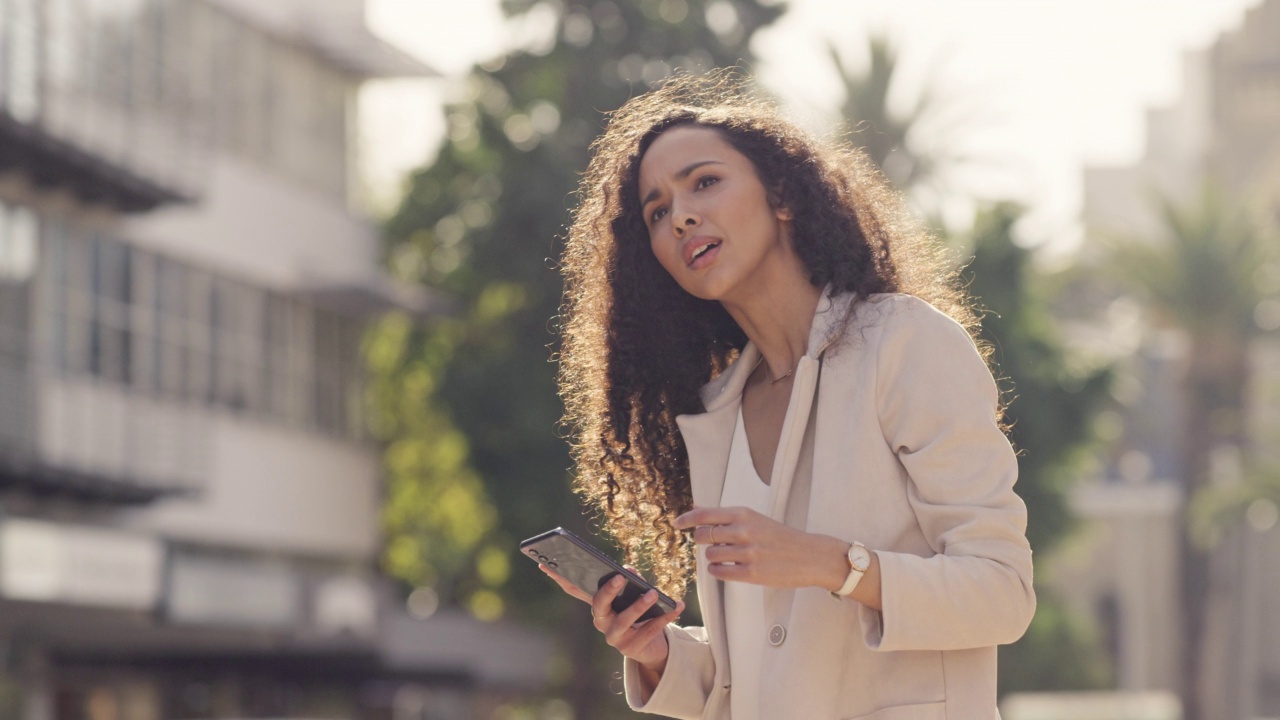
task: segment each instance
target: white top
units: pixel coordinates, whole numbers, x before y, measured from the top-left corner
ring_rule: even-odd
[[[764,617],[763,586],[751,583],[727,581],[725,585],[725,609],[730,666],[734,686],[742,688],[744,692],[731,692],[731,717],[735,720],[758,720],[758,695],[749,689],[760,687],[762,654],[769,648],[767,641],[768,627]],[[769,516],[772,503],[772,488],[761,480],[753,464],[741,410],[739,410],[721,501],[721,507],[746,507]]]

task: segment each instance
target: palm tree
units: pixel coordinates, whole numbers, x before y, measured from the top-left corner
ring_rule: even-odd
[[[1264,298],[1254,276],[1276,253],[1276,241],[1243,210],[1231,204],[1220,190],[1207,183],[1196,200],[1184,206],[1166,197],[1159,200],[1159,215],[1165,235],[1157,241],[1134,239],[1112,242],[1108,258],[1112,270],[1144,299],[1156,322],[1182,331],[1189,344],[1182,377],[1185,407],[1182,435],[1182,485],[1186,499],[1202,496],[1214,480],[1214,456],[1223,452],[1247,452],[1245,393],[1250,381],[1249,350],[1260,330],[1254,320],[1254,310]],[[1182,582],[1182,631],[1186,639],[1182,667],[1182,690],[1186,720],[1222,717],[1223,696],[1222,663],[1209,660],[1220,655],[1225,643],[1213,618],[1230,591],[1230,579],[1213,572],[1212,549],[1195,541],[1188,516],[1181,542]]]
[[[976,161],[962,150],[964,130],[976,117],[972,107],[958,98],[941,94],[938,82],[930,82],[903,108],[892,107],[891,99],[899,90],[900,79],[898,51],[887,37],[873,36],[868,40],[869,64],[864,72],[856,73],[848,69],[835,45],[829,45],[828,50],[839,75],[845,98],[839,110],[841,118],[856,134],[852,141],[862,147],[896,187],[913,195],[927,194],[935,201],[945,189],[954,192],[958,183],[955,173]]]
[[[1023,451],[1019,489],[1029,511],[1029,538],[1037,553],[1048,550],[1067,533],[1072,518],[1066,502],[1067,484],[1076,476],[1074,460],[1081,445],[1089,439],[1092,420],[1109,388],[1110,369],[1077,366],[1068,347],[1058,339],[1031,251],[1015,244],[1012,231],[1023,210],[1012,203],[997,203],[976,213],[973,227],[948,238],[953,247],[966,247],[974,253],[964,272],[965,282],[987,312],[982,323],[982,336],[996,348],[997,375],[1012,382],[1013,391],[1005,396],[1013,443]],[[863,74],[854,74],[844,67],[835,48],[829,50],[844,84],[843,121],[857,133],[852,138],[926,216],[941,209],[941,199],[965,195],[960,170],[996,170],[992,162],[978,162],[963,152],[973,121],[982,115],[971,111],[974,96],[941,96],[936,80],[925,85],[904,109],[889,102],[899,82],[897,53],[886,39],[872,36],[868,45],[870,61]],[[1001,687],[1005,690],[1074,690],[1106,687],[1111,677],[1103,653],[1085,626],[1056,599],[1042,593],[1037,617],[1022,642],[1001,649]],[[941,230],[943,225],[935,215],[932,224]]]

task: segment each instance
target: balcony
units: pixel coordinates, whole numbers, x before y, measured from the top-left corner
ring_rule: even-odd
[[[102,204],[124,212],[146,211],[162,204],[191,200],[199,195],[202,168],[208,153],[208,131],[184,73],[182,3],[79,3],[71,0],[13,0],[0,5],[0,174],[19,174],[35,192],[67,191],[85,203]]]
[[[58,378],[20,368],[11,361],[0,365],[0,403],[4,408],[0,423],[0,488],[10,488],[37,496],[56,496],[89,503],[142,505],[167,496],[195,494],[202,487],[207,449],[207,418],[202,413],[129,395],[109,386],[89,380]]]

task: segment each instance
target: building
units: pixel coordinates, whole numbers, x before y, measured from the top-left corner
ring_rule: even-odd
[[[421,622],[405,615],[377,573],[380,456],[363,429],[359,337],[368,318],[390,309],[428,315],[441,305],[438,297],[394,282],[380,269],[376,228],[354,208],[354,93],[365,78],[430,73],[365,30],[361,0],[0,0],[0,717],[33,720],[265,717],[466,717],[477,687],[499,693],[537,687],[546,664],[547,642],[524,630],[490,627],[448,612]]]
[[[1177,628],[1179,567],[1167,544],[1176,538],[1186,502],[1174,481],[1184,472],[1179,456],[1178,415],[1184,412],[1178,373],[1187,356],[1187,342],[1167,332],[1138,326],[1132,329],[1144,338],[1122,363],[1123,375],[1130,379],[1123,435],[1102,483],[1078,492],[1075,505],[1100,540],[1058,561],[1063,590],[1081,608],[1102,608],[1105,628],[1116,657],[1120,688],[1126,690],[1175,690],[1182,649]],[[1160,242],[1155,193],[1177,200],[1193,200],[1207,179],[1219,184],[1229,196],[1254,210],[1260,222],[1280,225],[1280,5],[1280,0],[1263,0],[1247,11],[1242,26],[1219,37],[1210,48],[1185,55],[1183,95],[1172,105],[1148,112],[1145,156],[1132,166],[1087,168],[1085,175],[1085,223],[1095,235],[1114,233]],[[1242,521],[1224,530],[1212,559],[1216,584],[1210,646],[1214,676],[1203,690],[1210,716],[1227,720],[1280,716],[1280,628],[1274,620],[1280,613],[1280,530],[1275,503],[1263,499],[1249,506]],[[1280,467],[1275,449],[1280,446],[1280,423],[1275,410],[1280,394],[1280,271],[1259,268],[1255,282],[1271,285],[1272,299],[1260,304],[1253,316],[1261,331],[1248,359],[1251,371],[1245,452],[1262,466]],[[1221,448],[1214,459],[1215,481],[1228,485],[1242,480],[1241,448]]]

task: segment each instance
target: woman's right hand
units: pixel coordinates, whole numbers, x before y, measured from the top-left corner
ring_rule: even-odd
[[[543,564],[539,564],[540,568],[568,594],[590,605],[594,625],[605,637],[606,642],[626,657],[638,663],[650,675],[648,684],[651,689],[664,672],[669,649],[663,630],[667,624],[677,619],[685,607],[684,601],[678,601],[675,609],[669,613],[637,624],[638,619],[657,601],[657,591],[650,590],[622,612],[615,613],[610,605],[627,583],[622,576],[617,576],[607,583],[592,597]]]

